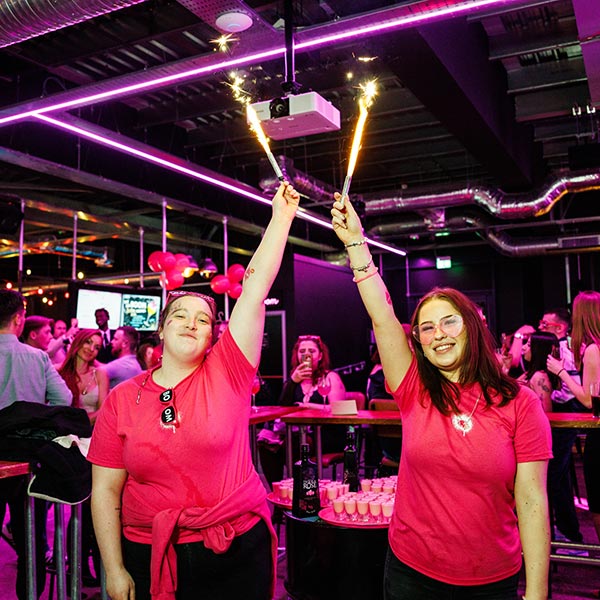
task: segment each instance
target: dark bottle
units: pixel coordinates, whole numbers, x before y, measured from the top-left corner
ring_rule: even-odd
[[[319,487],[317,469],[316,464],[309,459],[309,445],[304,443],[301,447],[301,459],[293,465],[293,490],[292,513],[295,516],[300,518],[316,516],[320,509]]]
[[[344,462],[343,483],[349,484],[349,491],[359,491],[358,466],[358,461],[356,445],[355,430],[354,426],[348,426],[346,437],[346,445],[344,449]]]

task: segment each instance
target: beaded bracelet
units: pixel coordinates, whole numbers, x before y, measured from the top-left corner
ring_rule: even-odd
[[[365,238],[361,239],[361,240],[349,243],[344,245],[344,248],[347,249],[351,247],[354,247],[363,245],[367,243],[367,241]]]
[[[371,258],[368,263],[363,266],[359,267],[355,267],[351,265],[350,266],[350,267],[353,271],[364,272],[366,273],[369,268],[369,267],[373,265],[373,261]]]
[[[358,280],[355,276],[352,281],[357,284],[366,280],[372,277],[376,274],[378,273],[378,269],[376,266],[374,270],[370,273],[359,279]]]

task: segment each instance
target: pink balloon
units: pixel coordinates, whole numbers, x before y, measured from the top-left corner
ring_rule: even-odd
[[[233,300],[239,298],[242,293],[243,289],[242,284],[238,282],[232,284],[228,292],[229,298],[230,296]]]
[[[150,269],[154,272],[161,271],[161,261],[163,253],[157,250],[151,253],[148,258],[148,265]]]
[[[173,269],[176,265],[176,260],[174,255],[170,252],[164,252],[161,261],[161,266],[163,271],[169,271]]]
[[[180,253],[174,255],[174,257],[176,262],[175,267],[178,271],[182,272],[190,267],[190,262],[188,256]]]
[[[245,267],[240,264],[232,264],[227,271],[227,276],[232,283],[240,282],[243,278],[245,273]]]
[[[181,272],[175,269],[171,269],[165,273],[165,286],[167,290],[171,290],[175,289],[183,284],[184,278]]]
[[[211,281],[210,286],[213,292],[217,294],[223,294],[229,291],[231,284],[230,280],[224,275],[216,275]]]

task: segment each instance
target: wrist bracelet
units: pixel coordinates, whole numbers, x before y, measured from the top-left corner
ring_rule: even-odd
[[[560,374],[567,369],[563,368],[561,368],[557,374],[557,378],[558,376],[560,379]]]
[[[351,247],[354,247],[363,245],[367,243],[367,239],[363,238],[361,240],[349,243],[344,245],[344,248],[347,249]]]
[[[371,257],[368,263],[363,266],[359,267],[355,267],[350,264],[350,267],[353,271],[364,272],[366,273],[369,268],[373,265],[373,261]]]
[[[358,279],[355,276],[352,281],[355,283],[359,283],[364,281],[372,277],[376,274],[378,273],[378,269],[376,266],[375,269],[370,273]]]

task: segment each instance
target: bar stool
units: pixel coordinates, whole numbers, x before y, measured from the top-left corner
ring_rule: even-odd
[[[54,510],[54,570],[50,573],[49,600],[53,600],[54,588],[56,584],[57,600],[66,600],[67,578],[67,568],[65,548],[64,523],[64,503],[52,502]],[[71,516],[73,524],[71,532],[71,550],[69,558],[69,563],[71,575],[70,595],[71,599],[79,599],[81,595],[81,524],[82,512],[81,503],[71,505]]]

